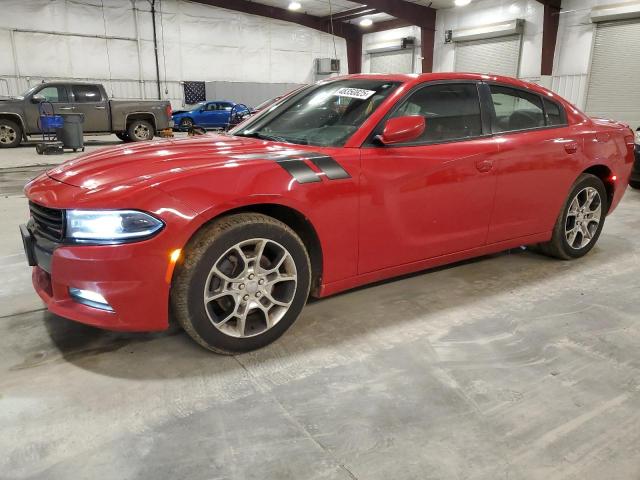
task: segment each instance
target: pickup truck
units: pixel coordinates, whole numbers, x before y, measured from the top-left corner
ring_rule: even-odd
[[[101,84],[74,82],[49,82],[36,85],[20,96],[5,98],[0,98],[0,148],[17,147],[29,135],[40,134],[39,119],[41,102],[51,102],[55,114],[76,113],[84,113],[84,132],[90,134],[98,134],[115,133],[122,141],[142,141],[152,139],[155,135],[164,136],[172,136],[172,109],[169,101],[159,100],[110,100]]]

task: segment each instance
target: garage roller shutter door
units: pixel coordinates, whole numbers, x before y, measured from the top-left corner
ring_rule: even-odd
[[[503,37],[478,40],[457,42],[455,52],[455,71],[461,72],[484,73],[489,73],[517,77],[518,73],[521,39],[521,35],[512,35]]]
[[[374,73],[413,73],[413,67],[414,49],[406,49],[404,50],[371,54],[370,72]]]
[[[586,110],[589,115],[613,119],[629,123],[634,129],[640,126],[640,20],[611,22],[598,24],[597,28],[587,96]]]

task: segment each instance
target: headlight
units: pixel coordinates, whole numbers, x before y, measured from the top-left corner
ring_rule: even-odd
[[[85,243],[120,243],[139,240],[150,237],[157,232],[164,226],[163,222],[148,214],[140,211],[130,210],[66,210],[66,238]]]

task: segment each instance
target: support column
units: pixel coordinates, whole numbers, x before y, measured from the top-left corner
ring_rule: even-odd
[[[349,74],[361,73],[362,67],[362,42],[363,34],[353,35],[346,38],[348,69]]]
[[[547,4],[544,5],[543,26],[542,57],[541,64],[541,76],[550,76],[552,74],[559,22],[560,7]]]
[[[422,26],[421,29],[421,39],[422,61],[422,73],[431,73],[433,70],[434,50],[435,38],[435,28],[431,28]]]

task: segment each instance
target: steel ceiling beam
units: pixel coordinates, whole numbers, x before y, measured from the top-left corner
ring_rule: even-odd
[[[320,17],[262,4],[246,0],[190,0],[196,3],[212,6],[273,19],[295,23],[300,25],[327,33],[331,33],[330,26],[322,17]],[[361,34],[357,27],[343,22],[334,22],[333,29],[333,33],[338,36],[345,38],[360,36]]]
[[[436,10],[430,7],[420,5],[403,0],[362,0],[366,2],[368,7],[373,7],[380,11],[388,14],[396,18],[404,20],[414,25],[426,28],[430,28],[435,30],[435,26]]]
[[[350,20],[356,18],[366,15],[370,15],[372,14],[379,13],[376,9],[366,5],[364,6],[336,13],[331,16],[325,16],[321,18],[325,21],[330,21],[331,18],[335,21],[339,20],[342,21]]]

